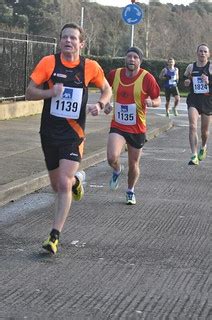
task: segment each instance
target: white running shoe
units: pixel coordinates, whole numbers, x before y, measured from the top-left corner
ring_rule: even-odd
[[[136,204],[136,200],[135,193],[133,192],[128,191],[127,193],[126,191],[126,204],[129,205],[135,205]]]

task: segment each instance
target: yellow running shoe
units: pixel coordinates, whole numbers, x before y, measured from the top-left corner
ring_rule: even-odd
[[[55,254],[56,254],[58,250],[58,246],[59,240],[57,239],[53,239],[50,235],[47,240],[43,242],[42,247],[43,248],[49,252]]]
[[[199,160],[197,155],[193,155],[190,160],[188,164],[189,165],[199,165]]]
[[[76,182],[74,186],[72,188],[72,192],[73,198],[76,202],[77,201],[81,200],[84,195],[84,192],[83,183],[85,180],[85,173],[84,171],[81,171],[77,172],[75,176],[76,180]]]
[[[201,148],[200,149],[198,154],[198,158],[200,162],[201,161],[205,159],[207,155],[207,148],[205,147]]]

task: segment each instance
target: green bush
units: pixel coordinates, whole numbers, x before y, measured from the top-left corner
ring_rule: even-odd
[[[107,75],[110,70],[122,67],[124,66],[125,60],[123,57],[113,58],[104,56],[102,57],[92,56],[87,57],[95,60],[100,64],[104,71],[106,75]],[[145,69],[151,73],[155,77],[161,88],[162,90],[163,88],[163,83],[164,82],[159,79],[159,75],[161,71],[165,66],[166,64],[166,60],[146,60],[144,59],[141,65],[141,67]],[[178,87],[180,91],[186,92],[189,90],[188,89],[184,87],[183,81],[183,75],[187,66],[190,62],[177,62],[175,67],[178,67],[179,71],[180,78],[179,80]]]

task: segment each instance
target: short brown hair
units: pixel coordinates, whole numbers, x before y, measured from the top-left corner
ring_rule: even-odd
[[[199,45],[198,44],[197,51],[198,53],[199,48],[202,46],[206,46],[208,49],[209,51],[209,47],[208,44],[204,43],[203,43]]]
[[[80,38],[79,36],[80,42],[83,42],[85,39],[85,33],[83,28],[82,28],[78,25],[74,23],[68,23],[70,24],[65,24],[62,28],[60,34],[60,39],[62,35],[62,31],[67,28],[70,28],[79,30],[80,34]]]

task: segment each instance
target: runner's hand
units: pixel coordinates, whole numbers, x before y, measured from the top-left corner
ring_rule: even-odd
[[[164,78],[169,79],[171,79],[171,76],[166,74],[165,73]]]
[[[96,116],[99,115],[99,114],[101,110],[99,103],[95,103],[97,104],[88,104],[87,107],[87,113],[91,113],[92,116]]]
[[[190,85],[191,81],[190,79],[185,79],[184,81],[184,85],[187,87]]]
[[[105,105],[104,112],[106,114],[108,114],[112,111],[113,107],[110,103],[109,103]]]
[[[202,79],[205,84],[209,84],[209,80],[208,76],[203,73],[201,77]]]
[[[63,91],[63,84],[61,83],[56,83],[52,88],[52,97],[57,97],[55,96],[61,95],[61,94]]]
[[[153,104],[152,99],[148,98],[145,100],[146,107],[153,107]]]

